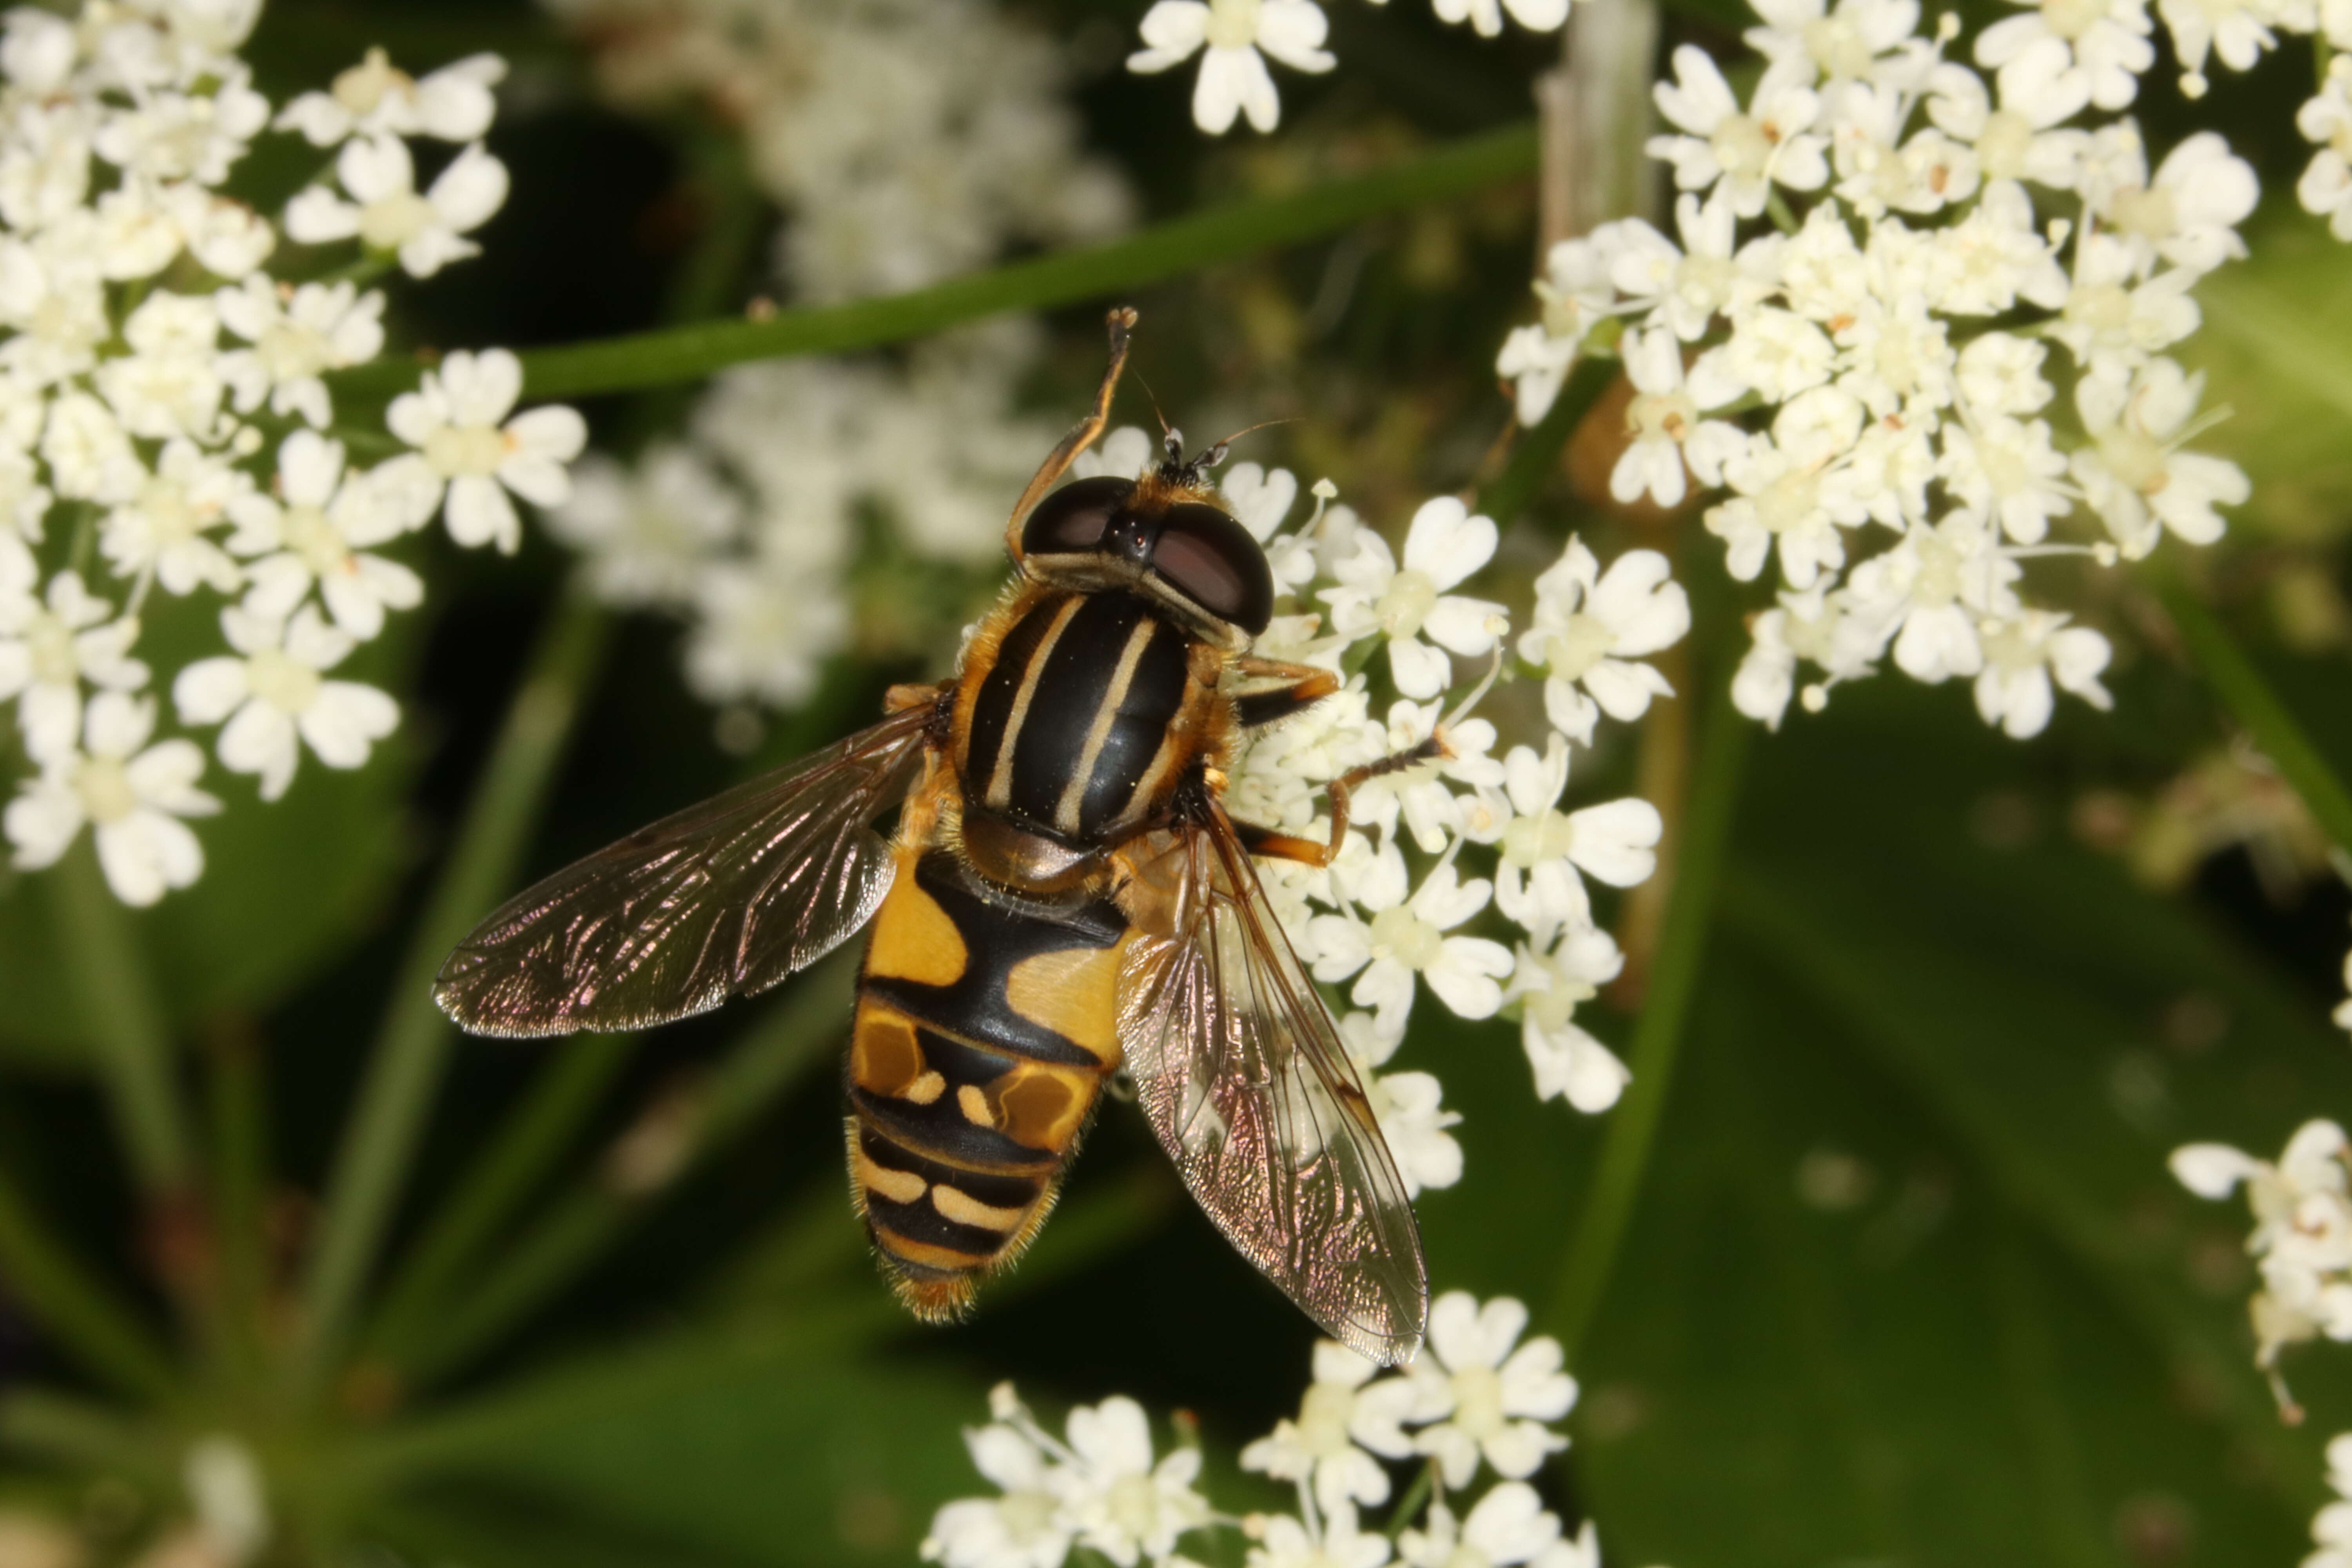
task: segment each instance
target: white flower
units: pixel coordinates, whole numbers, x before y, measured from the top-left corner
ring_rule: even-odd
[[[1378,1531],[1361,1531],[1354,1504],[1347,1503],[1328,1511],[1318,1531],[1290,1515],[1274,1515],[1247,1521],[1259,1527],[1246,1557],[1246,1568],[1381,1568],[1391,1560],[1391,1547],[1386,1536]]]
[[[226,721],[216,742],[219,759],[229,771],[258,775],[262,799],[278,800],[291,782],[299,757],[298,738],[328,767],[349,770],[364,764],[374,742],[392,733],[399,715],[392,697],[372,687],[322,677],[352,651],[353,638],[331,627],[307,605],[284,623],[233,608],[221,613],[223,634],[236,656],[203,659],[182,669],[173,685],[174,700],[184,723],[210,724]]]
[[[1517,1344],[1528,1321],[1527,1308],[1511,1298],[1497,1298],[1482,1308],[1468,1292],[1452,1291],[1439,1297],[1431,1309],[1426,1353],[1415,1361],[1409,1374],[1423,1393],[1423,1410],[1437,1418],[1415,1434],[1415,1448],[1435,1458],[1446,1485],[1458,1489],[1471,1482],[1482,1458],[1502,1477],[1520,1480],[1534,1473],[1547,1455],[1568,1447],[1568,1440],[1542,1425],[1564,1417],[1576,1403],[1578,1385],[1563,1372],[1559,1343],[1545,1336]]]
[[[1731,403],[1746,390],[1726,371],[1721,349],[1703,353],[1685,374],[1679,340],[1669,328],[1628,332],[1622,348],[1627,375],[1637,394],[1628,403],[1624,422],[1632,439],[1613,468],[1610,483],[1612,495],[1622,503],[1632,503],[1648,493],[1661,507],[1678,507],[1685,493],[1685,466],[1707,488],[1720,485],[1723,461],[1744,447],[1744,437],[1733,425],[1699,416]]]
[[[1359,534],[1353,552],[1334,566],[1338,585],[1318,595],[1330,606],[1333,630],[1352,639],[1378,633],[1386,637],[1391,670],[1399,691],[1411,698],[1433,698],[1451,682],[1451,668],[1441,648],[1469,657],[1491,651],[1499,628],[1508,624],[1498,605],[1445,593],[1488,563],[1496,548],[1498,531],[1491,519],[1472,514],[1458,498],[1440,497],[1422,504],[1409,528],[1401,567],[1385,541],[1367,530]],[[1425,632],[1437,648],[1419,640]]]
[[[1984,521],[1966,513],[1955,513],[1937,525],[1915,524],[1901,543],[1855,569],[1843,597],[1853,622],[1877,626],[1881,639],[1892,637],[1895,661],[1907,675],[1927,684],[1978,675],[1985,662],[1979,627],[1986,619],[2007,619],[2021,608],[2010,587],[2020,569],[1994,548]]]
[[[2088,103],[2091,88],[2087,76],[2074,69],[2072,54],[2063,40],[2043,36],[2024,47],[2007,61],[1997,78],[1998,107],[1978,73],[1957,62],[1939,63],[1927,76],[1927,115],[1942,132],[1972,146],[1982,178],[1989,183],[2030,181],[2058,190],[2073,189],[2087,140],[2084,132],[2061,128]]]
[[[1402,1425],[1415,1411],[1419,1391],[1403,1376],[1378,1376],[1381,1367],[1337,1342],[1320,1341],[1313,1352],[1313,1378],[1296,1419],[1283,1418],[1271,1434],[1246,1446],[1239,1456],[1242,1468],[1286,1480],[1312,1481],[1318,1504],[1327,1513],[1350,1501],[1375,1506],[1388,1500],[1391,1488],[1386,1471],[1374,1457],[1401,1459],[1414,1451]]]
[[[2106,170],[2141,177],[2105,184],[2106,188],[2084,192],[2110,234],[2121,239],[2131,251],[2141,276],[2151,274],[2161,260],[2200,274],[2248,253],[2235,228],[2253,212],[2261,192],[2253,168],[2231,153],[2225,139],[2205,131],[2189,136],[2168,155],[2150,181],[2144,174],[2145,163],[2136,157],[2109,162]]]
[[[1769,437],[1751,436],[1748,450],[1726,463],[1724,472],[1735,495],[1706,513],[1706,528],[1727,541],[1727,567],[1738,581],[1753,581],[1777,546],[1782,576],[1790,587],[1802,590],[1844,562],[1843,530],[1865,521],[1870,514],[1852,483],[1836,471],[1839,458],[1852,449],[1861,432],[1863,410],[1853,395],[1834,387],[1817,387],[1781,406]]]
[[[452,538],[466,546],[493,543],[502,553],[512,553],[520,544],[520,523],[506,491],[542,507],[560,505],[571,493],[566,464],[578,456],[585,443],[586,425],[575,410],[555,404],[506,417],[523,390],[520,363],[508,350],[493,349],[478,353],[453,352],[436,371],[425,372],[420,390],[394,398],[385,420],[393,433],[417,448],[434,476],[447,482],[446,518]]]
[[[152,906],[168,890],[191,885],[203,870],[202,847],[179,818],[211,814],[220,803],[194,786],[204,769],[203,752],[188,740],[168,740],[149,747],[155,715],[153,700],[109,690],[89,703],[82,751],[69,749],[47,760],[39,776],[27,781],[5,812],[5,826],[18,869],[42,869],[59,859],[86,823],[93,826],[99,861],[115,895],[128,905]]]
[[[2295,1131],[2275,1164],[2222,1144],[2191,1144],[2175,1150],[2168,1162],[2175,1177],[2199,1196],[2223,1199],[2243,1184],[2255,1226],[2246,1244],[2263,1281],[2250,1306],[2258,1341],[2256,1365],[2273,1370],[2283,1347],[2324,1334],[2337,1341],[2352,1341],[2352,1202],[2347,1196],[2346,1134],[2334,1121],[2313,1120]],[[2331,1468],[2337,1468],[2338,1444],[2330,1444]],[[2284,1405],[2284,1384],[2274,1384]]]
[[[2036,543],[2046,536],[2050,521],[2071,510],[2075,499],[2064,483],[2068,459],[2055,449],[2047,422],[1994,416],[1979,419],[1958,418],[1943,426],[1937,471],[1952,499],[1971,516],[1995,526],[2018,543]]]
[[[1626,723],[1643,716],[1654,696],[1672,696],[1672,686],[1654,666],[1638,661],[1679,641],[1691,625],[1687,595],[1671,578],[1671,564],[1658,552],[1637,550],[1620,555],[1603,575],[1592,552],[1572,535],[1559,561],[1536,579],[1532,623],[1518,643],[1519,657],[1546,671],[1546,711],[1557,730],[1589,745],[1600,713]]]
[[[2052,385],[2040,374],[2047,353],[2040,343],[2008,332],[1988,331],[1970,342],[1958,354],[1956,369],[1956,387],[1969,410],[1980,415],[2023,416],[2045,407],[2053,395]]]
[[[622,606],[677,605],[689,603],[698,579],[709,559],[734,542],[742,527],[743,504],[697,447],[667,439],[651,445],[633,469],[600,454],[589,454],[572,474],[572,495],[546,514],[550,531],[589,555],[590,584],[605,601]]]
[[[2282,7],[2269,0],[2158,0],[2158,10],[2170,34],[2175,54],[2182,68],[2180,89],[2190,99],[2201,98],[2210,85],[2204,70],[2208,57],[2216,54],[2233,70],[2248,71],[2277,39],[2271,24],[2281,19]]]
[[[1906,84],[1919,74],[1925,52],[1914,36],[1921,14],[1916,0],[1839,0],[1833,9],[1823,0],[1754,0],[1753,8],[1766,25],[1748,29],[1742,36],[1751,47],[1776,64],[1788,59],[1804,63],[1820,78],[1832,82],[1890,80],[1890,84]]]
[[[2067,48],[2071,70],[2077,74],[2089,101],[2108,111],[2130,105],[2137,93],[2137,78],[2155,62],[2145,0],[2041,0],[2024,13],[1993,24],[1978,36],[1974,55],[1979,64],[2005,69],[2042,40],[2053,39]]]
[[[257,273],[238,286],[222,289],[214,297],[222,325],[253,346],[221,353],[216,365],[237,411],[248,414],[267,401],[272,414],[299,414],[316,429],[332,423],[331,403],[321,375],[324,371],[357,364],[375,358],[383,347],[383,295],[376,290],[362,294],[350,282],[280,285]]]
[[[695,615],[685,654],[688,685],[707,701],[720,702],[750,699],[775,707],[790,707],[805,700],[817,686],[821,660],[845,645],[850,629],[849,608],[836,593],[811,593],[812,574],[806,563],[775,552],[764,552],[748,561],[725,563],[704,570],[694,588]]]
[[[278,128],[298,130],[316,147],[334,146],[354,134],[425,136],[457,143],[475,142],[488,131],[496,108],[492,89],[506,76],[506,61],[493,54],[473,55],[416,79],[392,66],[383,47],[370,47],[362,62],[338,74],[328,91],[307,91],[289,100],[274,121]]]
[[[1773,183],[1801,191],[1819,189],[1829,177],[1822,136],[1810,130],[1819,111],[1819,99],[1802,81],[1810,72],[1810,62],[1788,61],[1769,67],[1757,85],[1748,110],[1743,111],[1711,58],[1702,49],[1684,44],[1673,55],[1676,80],[1659,83],[1654,91],[1660,112],[1686,135],[1652,137],[1649,151],[1675,165],[1676,183],[1683,190],[1704,191],[1718,188],[1738,216],[1750,218],[1762,213]]]
[[[1465,1169],[1463,1152],[1449,1130],[1462,1122],[1460,1113],[1443,1109],[1443,1084],[1433,1075],[1416,1070],[1382,1074],[1374,1070],[1386,1063],[1402,1042],[1401,1035],[1382,1033],[1376,1016],[1354,1012],[1340,1020],[1340,1030],[1363,1083],[1366,1096],[1409,1194],[1454,1185]]]
[[[2204,426],[2193,417],[2202,392],[2203,374],[2189,374],[2172,360],[2159,358],[2126,383],[2118,376],[2088,375],[2076,384],[2076,405],[2091,443],[2072,455],[2073,475],[2127,558],[2145,557],[2166,529],[2190,543],[2208,544],[2219,539],[2225,528],[2215,506],[2242,504],[2252,492],[2244,472],[2228,460],[2178,449]]]
[[[1614,1105],[1632,1075],[1613,1052],[1572,1020],[1575,1009],[1622,972],[1624,957],[1609,933],[1596,928],[1569,928],[1562,929],[1549,952],[1540,952],[1522,944],[1506,996],[1521,1007],[1523,1049],[1529,1061],[1538,1100],[1560,1097],[1580,1111],[1595,1114]]]
[[[1433,0],[1433,11],[1440,20],[1454,24],[1468,19],[1478,36],[1492,37],[1500,35],[1505,9],[1520,26],[1533,31],[1554,31],[1564,24],[1570,9],[1570,0]]]
[[[370,640],[381,632],[386,609],[412,609],[423,601],[423,583],[410,568],[368,551],[405,532],[421,518],[393,479],[346,471],[342,446],[308,430],[298,430],[279,447],[277,494],[250,491],[233,499],[228,508],[239,529],[230,547],[251,559],[247,570],[252,584],[245,608],[269,620],[285,620],[315,586],[337,626],[358,639]]]
[[[2044,729],[2053,710],[2053,682],[2103,710],[2112,707],[2112,699],[2097,678],[2110,661],[2111,650],[2105,637],[2088,628],[2066,626],[2066,615],[2031,609],[2015,619],[1996,624],[1982,637],[1984,665],[1975,682],[1975,699],[1981,717],[2016,740],[2029,738]]]
[[[1078,455],[1070,467],[1070,478],[1080,479],[1108,475],[1125,479],[1138,477],[1156,461],[1159,450],[1149,434],[1140,427],[1129,426],[1115,428],[1093,447]]]
[[[1129,69],[1145,75],[1168,69],[1205,48],[1192,105],[1195,124],[1209,134],[1223,134],[1243,112],[1258,132],[1272,132],[1279,121],[1279,99],[1260,51],[1301,72],[1328,72],[1336,61],[1321,46],[1328,30],[1328,20],[1313,0],[1159,0],[1141,20],[1140,34],[1147,47],[1129,57]]]
[[[1318,952],[1312,967],[1317,979],[1332,984],[1360,974],[1349,995],[1357,1005],[1373,1008],[1382,1035],[1399,1037],[1412,1003],[1416,973],[1423,977],[1441,1002],[1458,1016],[1475,1019],[1493,1016],[1502,1004],[1498,980],[1513,968],[1509,951],[1486,939],[1445,934],[1486,908],[1493,889],[1483,878],[1464,883],[1451,864],[1441,865],[1415,888],[1410,880],[1398,846],[1390,842],[1368,857],[1353,881],[1352,897],[1374,914],[1369,924],[1346,915],[1317,916],[1307,932]]]
[[[964,1433],[976,1468],[1003,1491],[1000,1498],[955,1500],[940,1508],[919,1548],[920,1558],[953,1568],[1060,1568],[1069,1551],[1076,1530],[1059,1507],[1060,1480],[1047,1456],[1028,1435],[1010,1425],[1001,1423]]]
[[[1592,1525],[1587,1521],[1582,1542],[1563,1542],[1560,1521],[1544,1509],[1535,1489],[1522,1481],[1509,1480],[1493,1487],[1458,1523],[1443,1498],[1432,1504],[1425,1531],[1407,1530],[1400,1536],[1400,1558],[1415,1568],[1507,1568],[1526,1563],[1535,1568],[1583,1568],[1588,1559],[1597,1566],[1597,1549],[1591,1548]]]
[[[415,165],[406,145],[394,135],[362,136],[345,143],[335,166],[348,201],[322,184],[306,187],[288,205],[284,223],[289,238],[310,245],[357,237],[372,251],[397,253],[401,267],[413,277],[430,278],[449,263],[478,254],[480,246],[465,237],[482,226],[505,204],[509,179],[504,164],[478,143],[468,144],[421,195],[415,188]]]
[[[1676,220],[1680,247],[1638,217],[1610,226],[1614,240],[1608,278],[1631,303],[1644,310],[1653,325],[1664,325],[1685,342],[1699,341],[1718,314],[1738,315],[1759,301],[1774,285],[1781,249],[1780,236],[1768,236],[1741,246],[1737,243],[1737,216],[1727,197],[1720,191],[1705,202],[1688,192],[1677,197]]]
[[[1516,413],[1521,425],[1532,426],[1547,416],[1580,353],[1586,332],[1611,311],[1615,297],[1610,276],[1617,257],[1616,226],[1605,226],[1594,235],[1560,241],[1548,251],[1544,274],[1532,284],[1543,311],[1541,322],[1512,330],[1496,357],[1496,375],[1514,384]]]
[[[200,584],[224,593],[236,591],[244,574],[210,531],[229,523],[231,504],[251,489],[248,476],[191,441],[176,437],[164,446],[152,474],[103,521],[100,536],[100,552],[120,575],[151,575],[168,594],[188,595]]]
[[[26,754],[40,763],[69,754],[84,724],[80,684],[86,680],[106,690],[123,692],[141,689],[150,677],[147,666],[129,656],[140,632],[136,620],[112,617],[115,605],[88,592],[78,574],[67,570],[51,578],[43,599],[35,599],[25,585],[0,582],[0,700],[18,700],[18,721]]]
[[[123,337],[131,353],[101,362],[93,379],[99,391],[131,436],[158,439],[184,436],[208,438],[225,388],[213,354],[220,321],[211,299],[157,290],[146,299],[124,322]]]
[[[1555,733],[1542,756],[1525,745],[1513,747],[1504,762],[1515,817],[1504,827],[1496,888],[1496,907],[1541,942],[1560,928],[1591,925],[1590,903],[1579,870],[1614,887],[1633,887],[1654,873],[1664,823],[1656,807],[1633,796],[1564,813],[1556,808],[1570,776],[1569,752],[1566,737]]]
[[[1066,1425],[1070,1458],[1060,1474],[1063,1509],[1076,1525],[1078,1543],[1103,1554],[1122,1568],[1132,1568],[1141,1555],[1159,1561],[1171,1552],[1179,1536],[1210,1521],[1214,1512],[1193,1488],[1202,1458],[1197,1447],[1179,1447],[1154,1464],[1148,1424],[1142,1408],[1131,1399],[1116,1395],[1095,1406],[1074,1408]]]
[[[1758,616],[1752,625],[1752,643],[1733,681],[1732,695],[1737,710],[1776,731],[1795,689],[1795,674],[1800,660],[1814,663],[1828,673],[1830,681],[1807,689],[1804,706],[1817,711],[1825,700],[1828,684],[1865,676],[1885,637],[1881,629],[1848,613],[1844,605],[1818,586],[1808,591],[1780,594],[1777,605]]]
[[[2331,233],[2339,240],[2352,240],[2352,58],[2340,54],[2332,58],[2322,90],[2299,109],[2295,123],[2305,138],[2320,145],[2297,184],[2297,198],[2306,212],[2328,217]]]

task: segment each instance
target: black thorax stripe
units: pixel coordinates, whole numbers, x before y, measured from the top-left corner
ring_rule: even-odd
[[[1182,709],[1188,682],[1187,637],[1141,597],[1126,592],[1102,591],[1039,604],[1008,634],[974,707],[966,777],[980,805],[1066,841],[1085,844],[1128,822],[1138,791]]]

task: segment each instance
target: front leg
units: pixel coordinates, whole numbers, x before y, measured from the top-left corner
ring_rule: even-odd
[[[1332,672],[1312,666],[1242,656],[1233,661],[1232,669],[1244,679],[1283,682],[1267,689],[1237,695],[1232,699],[1235,720],[1244,730],[1255,730],[1287,719],[1341,689],[1339,678]]]

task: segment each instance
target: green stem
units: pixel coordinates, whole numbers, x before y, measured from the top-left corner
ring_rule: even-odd
[[[1532,126],[1521,125],[1463,140],[1376,170],[1188,215],[1103,245],[1053,253],[899,295],[780,312],[764,321],[728,320],[523,353],[527,396],[549,399],[639,389],[699,379],[745,361],[860,350],[921,336],[992,315],[1104,298],[1218,262],[1316,238],[1381,216],[1473,193],[1528,174],[1535,165],[1536,140]],[[387,396],[415,384],[418,372],[412,363],[380,361],[331,375],[337,395]]]
[[[675,1190],[680,1179],[745,1131],[842,1036],[853,996],[856,955],[844,951],[819,963],[681,1109],[692,1122],[682,1134],[688,1146],[657,1182],[626,1190],[607,1179],[584,1185],[505,1250],[503,1263],[446,1310],[422,1320],[406,1344],[384,1346],[397,1376],[413,1384],[447,1373],[496,1340],[579,1275],[652,1206],[652,1200]]]
[[[629,1055],[636,1037],[626,1035],[587,1036],[561,1047],[541,1073],[527,1101],[458,1183],[385,1292],[383,1304],[365,1336],[373,1353],[398,1360],[398,1347],[412,1342],[449,1309],[461,1277],[534,1191],[572,1142]]]
[[[143,1479],[171,1484],[170,1468],[154,1439],[126,1425],[117,1411],[44,1389],[18,1389],[0,1399],[0,1446],[65,1463],[85,1470],[120,1474],[127,1470]]]
[[[1395,1542],[1405,1530],[1410,1528],[1434,1491],[1437,1474],[1437,1461],[1431,1459],[1423,1464],[1396,1504],[1383,1532],[1391,1543]]]
[[[219,1314],[229,1338],[229,1348],[245,1364],[254,1360],[268,1339],[268,1247],[265,1194],[268,1160],[267,1121],[258,1043],[242,1031],[215,1038],[211,1045],[209,1086],[212,1221],[218,1275]]]
[[[176,1391],[179,1376],[169,1355],[134,1312],[121,1303],[50,1236],[12,1184],[0,1177],[0,1279],[5,1279],[10,1302],[94,1374],[125,1394],[150,1399],[169,1399]]]
[[[94,848],[86,842],[76,845],[49,878],[60,927],[68,941],[72,981],[87,1020],[117,1127],[140,1185],[151,1203],[167,1207],[184,1195],[189,1184],[190,1142],[177,1090],[173,1085],[171,1036],[128,916],[107,887]]]
[[[543,629],[468,808],[454,849],[433,890],[402,964],[353,1115],[338,1151],[303,1288],[304,1345],[299,1380],[309,1390],[341,1354],[358,1299],[380,1247],[450,1046],[453,1031],[432,1000],[432,983],[451,947],[509,890],[574,721],[607,643],[611,622],[584,593],[575,588],[563,594]]]
[[[2338,847],[2352,852],[2352,796],[2252,661],[2207,605],[2186,585],[2176,581],[2165,583],[2158,589],[2194,665],[2302,800],[2313,817]]]
[[[1502,470],[1479,493],[1474,509],[1506,528],[1533,503],[1558,466],[1560,454],[1578,425],[1620,374],[1620,362],[1612,357],[1588,357],[1579,361],[1542,421],[1524,431],[1513,447]]]
[[[1572,1364],[1606,1290],[1645,1175],[1713,920],[1717,886],[1730,833],[1750,722],[1732,706],[1727,669],[1710,671],[1716,690],[1702,724],[1693,789],[1649,982],[1629,1053],[1632,1081],[1611,1116],[1591,1192],[1550,1299],[1547,1320]]]

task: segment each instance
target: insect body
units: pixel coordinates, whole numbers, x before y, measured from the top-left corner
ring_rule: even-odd
[[[1112,312],[1112,359],[1089,416],[1050,454],[1015,507],[1006,541],[1020,574],[972,638],[954,680],[893,690],[883,721],[812,758],[645,829],[531,888],[483,922],[444,965],[436,997],[460,1025],[484,1034],[536,1035],[665,1022],[772,985],[872,921],[849,1061],[849,1163],[861,1213],[900,1299],[926,1320],[958,1315],[980,1275],[1015,1258],[1043,1220],[1107,1078],[1122,1068],[1189,1190],[1229,1239],[1329,1332],[1383,1363],[1409,1357],[1423,1330],[1427,1287],[1406,1192],[1330,1019],[1266,905],[1253,855],[1325,863],[1343,839],[1349,789],[1368,776],[1439,755],[1435,742],[1334,781],[1330,839],[1305,841],[1234,821],[1222,805],[1224,773],[1246,731],[1297,712],[1337,689],[1327,671],[1250,658],[1244,649],[1271,617],[1274,584],[1263,552],[1202,479],[1221,447],[1188,464],[1171,436],[1166,460],[1137,480],[1097,478],[1052,488],[1106,423],[1134,313]],[[871,822],[903,795],[895,841],[885,844]]]

